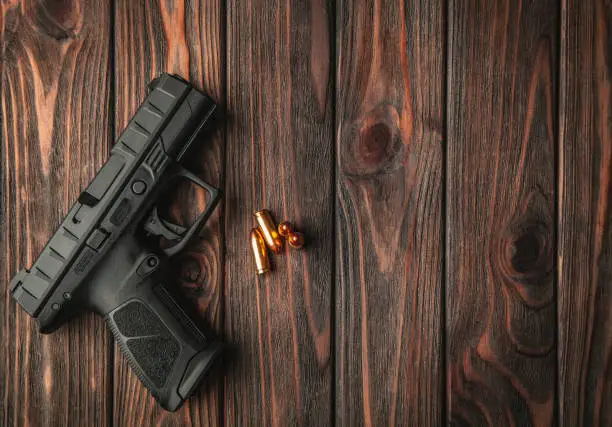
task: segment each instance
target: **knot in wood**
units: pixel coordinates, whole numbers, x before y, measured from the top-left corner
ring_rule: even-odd
[[[536,310],[540,310],[554,302],[554,292],[553,269],[554,265],[553,238],[554,219],[551,213],[550,193],[543,191],[541,186],[535,185],[525,193],[517,195],[519,199],[516,204],[515,211],[499,234],[495,244],[490,246],[490,257],[492,269],[504,285],[513,290],[512,295],[522,300],[522,306]]]
[[[390,174],[402,169],[408,150],[408,141],[402,141],[402,135],[398,110],[390,104],[380,104],[360,118],[346,126],[341,135],[341,144],[339,153],[342,172],[348,177],[362,179],[370,179],[377,176]]]
[[[32,2],[30,7],[25,10],[30,15],[30,19],[33,25],[38,28],[44,33],[57,40],[62,40],[75,37],[80,30],[82,20],[80,2],[73,0],[40,0],[36,2]]]
[[[385,159],[388,155],[391,142],[392,133],[388,126],[383,122],[377,122],[365,128],[360,131],[359,146],[359,154],[365,164],[372,165],[376,165]]]
[[[193,257],[189,257],[183,263],[182,269],[181,276],[185,281],[192,282],[196,282],[200,281],[200,277],[202,276],[202,271],[198,263]]]
[[[500,254],[502,258],[501,261],[502,271],[508,279],[526,285],[546,285],[553,266],[552,237],[549,229],[545,224],[538,222],[523,222],[519,221],[508,227],[502,239]]]
[[[203,292],[204,284],[206,280],[206,270],[204,257],[196,253],[188,253],[176,258],[171,270],[175,271],[180,283],[179,283],[181,287],[193,293],[199,293]]]

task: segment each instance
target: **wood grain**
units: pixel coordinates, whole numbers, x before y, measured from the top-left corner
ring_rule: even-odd
[[[610,179],[612,155],[612,100],[611,85],[612,63],[610,57],[612,38],[610,25],[612,17],[612,3],[603,0],[585,1],[565,0],[562,6],[563,17],[561,54],[559,202],[558,298],[559,344],[558,354],[559,368],[559,421],[561,426],[612,426],[612,334],[612,233]]]
[[[611,0],[385,0],[293,1],[185,0],[179,1],[7,0],[0,2],[0,273],[6,285],[17,269],[31,264],[82,189],[106,160],[110,146],[145,96],[146,83],[163,71],[180,74],[210,94],[224,111],[220,124],[186,166],[224,191],[224,201],[197,240],[173,262],[177,283],[230,346],[226,367],[177,413],[163,412],[132,373],[101,320],[85,314],[50,336],[39,335],[34,322],[4,292],[0,294],[0,425],[399,425],[586,426],[612,425],[612,235],[610,173],[612,163]],[[247,239],[258,208],[273,210],[277,220],[288,219],[306,234],[307,248],[272,257],[273,273],[256,278]],[[193,216],[203,205],[193,192],[179,192],[171,212],[179,217]]]
[[[443,1],[340,1],[338,22],[337,155],[337,234],[339,243],[336,294],[336,420],[339,425],[441,425],[443,410],[442,296],[443,234],[443,113],[444,52]]]
[[[145,96],[147,83],[164,71],[180,75],[208,94],[224,109],[225,87],[224,2],[220,0],[199,0],[138,2],[118,0],[115,7],[115,31],[116,135],[123,129]],[[163,411],[130,370],[119,350],[115,345],[114,425],[218,425],[222,420],[219,412],[222,381],[214,377],[175,414]],[[182,285],[184,292],[198,307],[202,315],[214,329],[219,329],[222,321],[223,247],[222,220],[224,206],[219,206],[199,236],[187,250],[173,261],[178,286]],[[224,133],[221,125],[208,137],[185,166],[207,182],[217,187],[222,187],[224,171]],[[195,197],[195,193],[186,191],[174,200],[179,214],[192,217],[204,209],[204,200]]]
[[[448,149],[447,166],[447,303],[448,387],[451,423],[502,426],[552,425],[554,420],[555,386],[556,328],[554,263],[555,243],[555,131],[557,108],[555,85],[556,77],[559,22],[558,3],[552,0],[522,1],[450,1],[449,16]]]
[[[59,1],[3,1],[0,5],[0,33],[2,57],[1,99],[0,188],[0,276],[7,285],[16,271],[32,264],[78,195],[107,157],[110,140],[109,32],[110,26],[110,8],[102,2],[85,0]],[[71,321],[52,335],[40,335],[34,321],[18,307],[5,289],[0,295],[0,425],[64,425],[67,419],[87,425],[108,425],[109,419],[112,372],[109,368],[111,341],[103,321],[88,314]]]
[[[333,7],[325,1],[259,1],[247,2],[232,0],[227,3],[228,67],[227,101],[228,105],[226,210],[225,231],[226,239],[225,324],[227,339],[235,349],[231,367],[225,378],[225,425],[329,425],[331,421],[331,395],[332,381],[330,311],[333,274],[333,97],[330,60],[332,38],[330,28],[333,17]],[[255,224],[252,212],[262,208],[270,209],[278,220],[291,220],[306,236],[306,248],[301,251],[287,251],[272,258],[274,272],[257,278],[248,242],[249,232]]]

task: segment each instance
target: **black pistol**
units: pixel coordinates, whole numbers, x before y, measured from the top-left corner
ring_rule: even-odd
[[[11,281],[10,290],[13,297],[27,313],[34,317],[42,333],[50,333],[81,311],[90,310],[103,315],[132,369],[163,408],[172,411],[177,410],[194,391],[222,350],[221,343],[214,341],[209,331],[202,328],[188,310],[178,303],[170,287],[167,267],[169,258],[181,251],[207,220],[219,201],[220,192],[184,168],[182,164],[190,147],[198,141],[202,130],[209,124],[216,106],[211,99],[177,76],[163,74],[149,84],[148,95],[116,142],[107,161],[80,196],[30,269],[21,270]],[[160,204],[165,194],[171,193],[179,181],[186,181],[191,185],[195,185],[207,194],[205,207],[191,225],[186,226],[172,222],[160,214]]]

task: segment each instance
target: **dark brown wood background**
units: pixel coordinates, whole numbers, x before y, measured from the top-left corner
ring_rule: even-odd
[[[612,426],[612,12],[611,0],[311,0],[307,1],[171,0],[3,0],[0,4],[0,273],[6,288],[0,295],[0,426],[369,425]],[[8,296],[8,282],[16,271],[34,260],[71,204],[106,159],[112,143],[143,98],[146,83],[162,71],[177,72],[214,97],[225,113],[220,124],[188,167],[224,190],[224,201],[201,235],[175,264],[179,285],[231,347],[223,374],[211,379],[177,414],[162,411],[130,371],[101,319],[89,313],[50,336],[39,335],[33,322]],[[253,211],[263,206],[298,224],[308,237],[308,249],[273,258],[275,272],[256,278],[247,242]],[[181,210],[198,208],[184,196]]]

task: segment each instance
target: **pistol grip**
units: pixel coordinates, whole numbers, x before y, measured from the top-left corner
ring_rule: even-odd
[[[165,410],[176,411],[195,390],[222,351],[221,343],[209,341],[206,335],[188,316],[165,287],[160,275],[153,274],[143,280],[150,283],[141,283],[138,293],[109,312],[105,317],[121,350],[126,357],[133,371]]]

